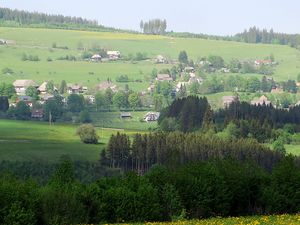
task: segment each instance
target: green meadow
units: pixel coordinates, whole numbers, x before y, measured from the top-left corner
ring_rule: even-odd
[[[7,46],[0,46],[0,70],[8,67],[15,72],[12,74],[0,74],[0,81],[12,82],[16,79],[33,79],[40,83],[45,80],[52,80],[59,84],[61,80],[65,79],[68,83],[78,83],[92,88],[98,83],[107,79],[109,76],[114,82],[117,76],[126,74],[132,80],[141,79],[143,83],[129,82],[129,87],[137,91],[145,90],[149,86],[150,74],[153,68],[161,69],[170,67],[172,65],[160,65],[154,64],[153,60],[148,60],[140,62],[119,61],[115,62],[94,63],[81,61],[66,61],[56,60],[57,58],[68,55],[80,57],[83,51],[78,50],[78,46],[80,45],[87,49],[91,48],[95,45],[111,50],[119,50],[123,56],[139,52],[146,53],[148,57],[152,59],[159,54],[167,56],[173,59],[177,59],[178,53],[182,50],[186,50],[191,60],[196,60],[201,57],[212,55],[218,55],[223,57],[227,63],[233,58],[242,59],[262,59],[273,53],[276,61],[280,63],[276,68],[274,75],[275,80],[280,81],[289,79],[295,79],[300,70],[300,52],[288,46],[274,45],[252,44],[224,41],[198,39],[184,38],[174,38],[162,36],[156,36],[136,34],[100,32],[95,32],[30,28],[8,28],[2,27],[0,30],[0,39],[12,40],[14,43]],[[30,55],[38,55],[41,60],[37,62],[23,61],[21,60],[23,53]],[[68,49],[52,48],[53,42],[59,47],[68,47]],[[49,56],[53,61],[51,62],[46,61]],[[124,83],[119,83],[118,86],[124,86]]]
[[[48,123],[44,122],[20,121],[6,120],[0,120],[0,160],[19,161],[37,161],[54,162],[58,160],[61,155],[69,155],[73,160],[92,161],[98,160],[101,151],[105,146],[112,134],[116,134],[118,132],[124,132],[132,136],[137,131],[132,131],[121,129],[103,128],[97,128],[100,143],[96,145],[90,145],[81,143],[79,138],[76,134],[77,125],[67,124],[54,124],[50,126]]]

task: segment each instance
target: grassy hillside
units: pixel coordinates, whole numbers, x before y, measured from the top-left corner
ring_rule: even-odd
[[[91,161],[95,161],[99,159],[100,152],[108,141],[109,137],[113,134],[119,131],[116,129],[104,129],[98,128],[97,131],[100,138],[100,144],[96,145],[89,145],[81,143],[79,137],[75,135],[77,127],[76,125],[64,124],[55,124],[50,127],[48,123],[38,122],[22,121],[0,120],[0,160],[19,161],[44,161],[53,162],[58,160],[61,155],[69,155],[73,160]],[[135,132],[121,130],[131,135]]]
[[[54,59],[67,55],[81,56],[82,51],[76,50],[80,42],[86,49],[90,48],[95,44],[105,49],[118,50],[124,55],[133,54],[140,52],[146,52],[148,57],[152,58],[159,54],[165,55],[176,59],[180,50],[186,50],[191,59],[197,60],[200,57],[212,55],[220,55],[228,62],[231,58],[246,59],[261,59],[273,53],[279,64],[276,68],[274,76],[275,80],[287,80],[289,77],[295,79],[300,70],[300,51],[286,46],[275,45],[249,44],[223,41],[156,36],[137,34],[97,32],[45,29],[23,28],[6,28],[2,27],[0,30],[0,39],[14,40],[15,44],[7,46],[0,46],[0,70],[7,67],[13,69],[14,74],[10,75],[6,74],[0,74],[1,81],[11,82],[16,79],[20,78],[27,79],[33,79],[39,82],[46,80],[53,80],[58,84],[63,78],[69,82],[77,82],[92,87],[101,81],[105,80],[109,77],[114,81],[117,75],[126,74],[133,79],[142,79],[144,83],[129,83],[130,87],[135,90],[143,90],[148,86],[149,82],[150,73],[155,66],[159,71],[160,69],[169,67],[169,65],[155,65],[152,60],[137,63],[125,62],[116,62],[98,63],[82,62],[58,61]],[[21,60],[23,53],[34,55],[38,55],[41,61],[37,62],[30,62]],[[69,49],[52,49],[53,42],[60,46],[65,46]],[[52,58],[55,61],[47,62],[48,57]]]

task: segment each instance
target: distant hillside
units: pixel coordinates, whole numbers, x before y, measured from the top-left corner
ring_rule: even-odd
[[[98,21],[94,20],[90,20],[79,17],[74,17],[59,15],[51,15],[43,13],[23,11],[24,10],[14,10],[6,8],[0,8],[0,25],[7,27],[22,27],[45,28],[53,28],[64,29],[79,30],[102,31],[110,31],[112,32],[117,31],[121,31],[114,28],[108,27],[98,24]],[[133,32],[131,31],[125,31],[128,32]]]
[[[167,33],[167,35],[172,37],[189,38],[197,38],[215,40],[233,41],[249,43],[275,44],[284,45],[288,45],[294,48],[300,49],[300,34],[290,34],[275,32],[271,28],[269,31],[266,29],[262,29],[257,28],[254,26],[245,31],[241,33],[239,33],[233,36],[223,36],[213,35],[201,34],[197,34],[186,32],[171,32]]]

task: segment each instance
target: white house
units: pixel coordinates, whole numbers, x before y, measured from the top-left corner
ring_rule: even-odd
[[[95,54],[89,59],[93,62],[97,62],[101,61],[102,58],[99,54]]]
[[[37,88],[39,86],[32,80],[17,80],[15,81],[14,81],[13,85],[15,88],[17,95],[23,95],[25,94],[26,90],[29,86],[32,86]]]
[[[148,112],[144,117],[144,121],[148,122],[157,121],[160,115],[160,113],[158,112]]]
[[[116,60],[121,58],[121,55],[120,51],[107,51],[107,55],[110,60]]]

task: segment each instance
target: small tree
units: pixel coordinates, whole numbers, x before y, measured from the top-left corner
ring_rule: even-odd
[[[81,123],[90,123],[92,121],[89,113],[88,110],[83,110],[85,111],[80,112],[79,117]]]
[[[9,108],[9,106],[8,97],[4,96],[0,96],[0,111],[6,112]]]
[[[90,144],[97,144],[99,138],[93,125],[89,124],[84,124],[79,127],[78,128],[76,134],[79,135],[80,138],[83,143]]]
[[[188,57],[186,51],[181,51],[179,54],[178,59],[180,63],[187,64],[188,62]]]
[[[281,138],[277,139],[277,140],[273,142],[273,149],[278,152],[279,152],[284,155],[286,154],[286,150],[284,144],[284,140],[283,142],[282,138]]]

